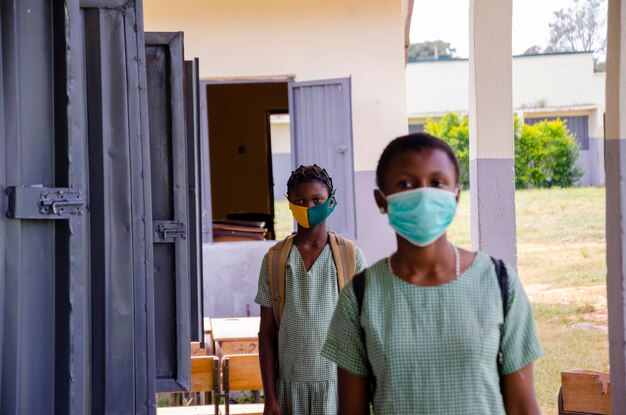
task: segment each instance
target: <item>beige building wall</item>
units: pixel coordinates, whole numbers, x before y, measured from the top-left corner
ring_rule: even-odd
[[[540,107],[567,107],[596,105],[604,107],[604,75],[593,73],[593,57],[591,53],[576,53],[513,57],[513,109]],[[469,102],[469,64],[466,59],[456,61],[434,61],[409,63],[406,70],[407,84],[407,108],[409,116],[417,114],[440,113],[448,111],[467,113]]]
[[[404,53],[404,21],[402,0],[325,0],[305,1],[283,0],[144,0],[145,31],[183,31],[185,35],[185,54],[187,58],[199,57],[200,61],[200,74],[202,78],[262,77],[267,76],[294,75],[297,81],[315,80],[345,77],[352,77],[352,106],[355,171],[373,170],[381,151],[390,139],[407,132]]]

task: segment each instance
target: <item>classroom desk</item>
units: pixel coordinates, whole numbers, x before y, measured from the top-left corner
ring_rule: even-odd
[[[260,321],[260,317],[242,317],[238,318],[210,318],[211,336],[214,343],[214,348],[215,354],[219,357],[231,354],[249,354],[258,353],[258,334]]]

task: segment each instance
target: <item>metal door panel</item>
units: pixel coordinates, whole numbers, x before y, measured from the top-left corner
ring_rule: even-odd
[[[328,226],[338,233],[356,239],[356,232],[352,132],[350,78],[341,79],[301,82],[290,82],[289,89],[293,164],[295,168],[301,164],[317,164],[325,168],[333,179],[337,194],[338,206],[328,220]]]
[[[139,5],[131,0],[120,8],[115,8],[115,2],[106,3],[106,8],[83,8],[85,19],[85,39],[89,133],[89,165],[91,232],[91,281],[92,373],[91,396],[93,413],[149,413],[155,411],[155,397],[151,324],[148,312],[151,306],[152,288],[152,240],[150,207],[149,166],[149,155],[147,147],[147,101],[145,94],[144,54]]]
[[[159,237],[155,234],[154,255],[155,312],[156,384],[157,391],[168,391],[187,390],[190,385],[190,312],[189,300],[190,270],[189,266],[190,250],[194,246],[189,228],[187,149],[185,126],[183,35],[179,33],[145,33],[146,59],[150,137],[152,197],[152,213],[155,230],[161,225],[178,224],[184,236],[175,238]]]

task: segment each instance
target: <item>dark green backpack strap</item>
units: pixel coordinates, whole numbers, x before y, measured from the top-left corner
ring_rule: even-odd
[[[352,286],[357,303],[358,313],[358,319],[360,323],[362,313],[366,282],[366,270],[364,270],[357,274],[356,274],[352,280]],[[376,380],[370,363],[366,356],[367,377],[369,385],[369,397],[368,395],[369,402],[373,402],[373,398],[376,387]],[[360,330],[361,340],[367,354],[366,336],[362,326],[360,326]]]
[[[494,264],[502,301],[503,312],[504,320],[506,320],[508,309],[508,290],[509,286],[508,277],[506,266],[502,260],[491,257],[491,259]],[[504,334],[502,330],[500,338],[500,342],[497,361],[498,365],[498,370],[501,377],[503,376],[504,355],[502,346],[502,342]]]
[[[365,270],[361,271],[361,272],[354,276],[352,283],[353,285],[354,294],[356,299],[358,310],[358,316],[360,317],[362,309],[363,300],[365,291]]]

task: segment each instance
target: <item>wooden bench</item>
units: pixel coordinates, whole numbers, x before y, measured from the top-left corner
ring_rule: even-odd
[[[170,407],[158,408],[158,415],[215,415],[219,413],[218,409],[219,401],[219,359],[215,356],[191,356],[191,379],[190,392],[211,392],[213,405],[190,406]]]
[[[610,377],[608,373],[584,370],[570,370],[561,373],[562,385],[559,394],[559,415],[611,415]]]
[[[250,415],[263,415],[264,404],[230,404],[230,391],[263,390],[262,380],[260,371],[259,358],[259,354],[235,354],[222,357],[223,391],[225,398],[225,410],[224,415],[239,415],[243,414]]]

